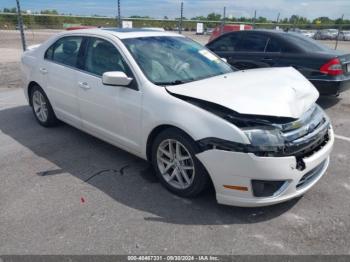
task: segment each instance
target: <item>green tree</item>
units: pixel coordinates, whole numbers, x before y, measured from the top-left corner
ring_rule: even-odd
[[[58,11],[53,9],[52,10],[46,9],[48,10],[42,10],[41,9],[40,14],[47,14],[54,15],[58,15]]]
[[[12,7],[14,8],[3,8],[3,12],[6,13],[16,13],[17,11],[16,7]]]
[[[260,16],[261,17],[257,18],[256,22],[259,23],[267,23],[268,21],[268,19],[264,17]]]
[[[321,24],[334,24],[334,20],[331,19],[327,17],[320,17],[315,19],[314,18],[313,23],[317,23],[318,20]]]
[[[149,19],[152,17],[146,16],[142,16],[135,15],[128,17],[130,18],[143,19]]]
[[[213,12],[213,13],[208,14],[207,19],[208,20],[213,21],[217,21],[221,20],[221,14],[218,14]]]
[[[198,20],[203,21],[207,20],[207,17],[203,16],[197,16],[190,19],[193,20]]]

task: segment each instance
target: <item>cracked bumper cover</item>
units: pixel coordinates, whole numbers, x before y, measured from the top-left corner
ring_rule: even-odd
[[[326,172],[329,162],[329,156],[332,150],[334,142],[334,136],[333,129],[330,129],[328,143],[318,151],[308,157],[303,158],[305,165],[305,169],[301,171],[296,168],[297,162],[295,156],[283,157],[260,157],[253,154],[219,150],[214,149],[198,153],[197,157],[206,168],[212,179],[216,192],[217,203],[236,206],[249,207],[266,206],[276,204],[287,201],[302,195],[315,185]],[[282,180],[288,181],[288,184],[277,195],[270,197],[254,197],[251,180],[265,180],[269,181]],[[304,186],[296,188],[299,182],[306,174],[311,172],[317,168],[317,173],[312,180]],[[241,191],[225,188],[224,185],[233,185],[237,186],[248,187],[248,191]]]

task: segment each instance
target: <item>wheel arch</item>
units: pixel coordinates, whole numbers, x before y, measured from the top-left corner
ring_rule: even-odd
[[[195,141],[187,132],[180,128],[173,125],[168,124],[164,124],[156,127],[151,131],[147,139],[146,148],[146,156],[148,161],[151,162],[152,160],[152,146],[155,139],[160,133],[167,129],[176,129],[190,138]]]
[[[32,102],[30,98],[31,96],[32,89],[36,86],[40,87],[42,89],[40,85],[36,82],[35,81],[31,81],[28,85],[27,92],[30,107],[31,105],[32,107]]]

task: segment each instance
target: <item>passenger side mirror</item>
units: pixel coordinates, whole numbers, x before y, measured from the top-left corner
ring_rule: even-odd
[[[133,78],[128,77],[124,72],[118,71],[113,71],[111,72],[105,72],[102,77],[102,80],[103,84],[107,85],[118,86],[128,86],[132,82]]]
[[[226,58],[222,58],[221,56],[221,60],[225,62],[226,64],[228,62]]]

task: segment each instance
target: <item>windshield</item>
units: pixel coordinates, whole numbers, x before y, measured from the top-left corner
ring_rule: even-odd
[[[148,37],[124,39],[123,42],[130,52],[148,79],[155,84],[160,85],[175,85],[198,80],[207,78],[231,72],[234,70],[226,63],[207,49],[199,44],[187,38],[183,37],[158,36],[156,37]]]

